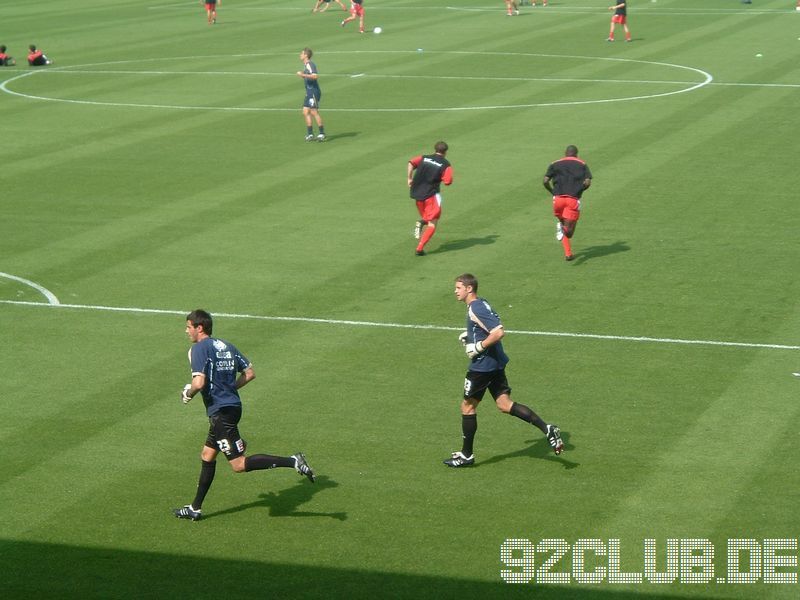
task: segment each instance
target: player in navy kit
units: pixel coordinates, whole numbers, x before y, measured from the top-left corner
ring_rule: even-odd
[[[313,133],[312,116],[316,121],[319,131],[316,137],[317,141],[325,141],[326,137],[323,122],[318,110],[321,97],[321,90],[318,81],[317,67],[311,60],[313,53],[312,49],[305,47],[300,54],[300,58],[303,62],[304,66],[302,71],[297,71],[297,75],[304,80],[305,90],[305,98],[303,104],[303,113],[307,129],[305,141],[313,141],[315,138]]]
[[[434,234],[441,214],[442,198],[440,192],[440,184],[451,185],[453,178],[452,168],[449,162],[445,157],[448,150],[448,145],[442,141],[435,143],[434,154],[416,156],[409,160],[407,166],[407,178],[410,191],[410,197],[415,200],[420,217],[415,226],[414,237],[419,240],[416,250],[416,256],[425,256],[424,247]]]
[[[567,262],[573,260],[573,256],[570,241],[574,233],[580,214],[582,192],[590,187],[592,180],[592,174],[587,164],[582,160],[578,158],[578,150],[576,146],[570,144],[566,149],[564,158],[550,164],[547,170],[542,184],[553,195],[553,209],[557,222],[556,240],[561,241]]]
[[[181,393],[181,399],[186,405],[197,393],[201,393],[210,425],[208,435],[201,453],[201,470],[196,495],[192,503],[172,511],[176,517],[195,521],[200,520],[202,503],[214,479],[217,454],[222,451],[235,473],[283,467],[293,468],[314,483],[315,475],[301,451],[289,457],[258,454],[245,457],[246,445],[239,432],[238,426],[242,413],[242,405],[238,390],[256,377],[252,364],[236,347],[222,339],[211,337],[213,325],[211,314],[201,309],[197,309],[186,316],[186,333],[192,343],[189,353],[192,375],[191,383],[186,385]]]
[[[467,328],[459,337],[471,362],[465,378],[462,406],[462,451],[452,453],[451,458],[443,462],[450,467],[461,467],[474,465],[473,443],[477,428],[477,408],[487,389],[494,399],[498,409],[533,425],[543,432],[557,455],[563,451],[563,444],[558,426],[546,423],[527,406],[511,401],[511,389],[505,374],[505,367],[509,360],[503,349],[501,340],[504,336],[503,326],[498,315],[486,300],[478,296],[478,282],[474,275],[466,273],[456,278],[454,292],[457,300],[465,303],[468,307],[466,324]]]

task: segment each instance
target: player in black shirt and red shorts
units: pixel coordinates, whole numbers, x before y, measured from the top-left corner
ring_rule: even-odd
[[[592,174],[587,164],[578,157],[578,150],[576,146],[568,145],[565,152],[565,157],[550,164],[546,172],[543,182],[544,187],[553,195],[553,207],[554,215],[558,219],[556,237],[563,245],[566,260],[571,261],[574,257],[572,253],[570,241],[574,233],[580,214],[580,199],[583,192],[590,187],[592,180]]]
[[[631,42],[631,35],[627,23],[627,0],[620,0],[617,4],[609,7],[609,10],[614,10],[614,14],[611,21],[609,37],[608,36],[607,41],[612,42],[614,41],[614,32],[616,24],[622,25],[625,33],[626,42]]]
[[[448,145],[442,141],[435,143],[435,153],[431,155],[421,155],[410,159],[407,165],[407,174],[410,191],[410,197],[416,201],[416,205],[421,219],[416,222],[413,236],[419,240],[416,250],[416,256],[425,256],[424,247],[434,234],[441,212],[442,198],[440,192],[441,182],[449,186],[452,182],[452,168],[445,156],[448,150]]]

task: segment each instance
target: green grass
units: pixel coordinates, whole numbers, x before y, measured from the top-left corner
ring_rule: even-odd
[[[663,571],[667,538],[708,538],[716,547],[716,576],[725,576],[728,538],[797,538],[798,379],[800,330],[797,173],[798,17],[788,1],[672,0],[632,3],[629,19],[635,42],[607,44],[607,1],[557,2],[508,20],[500,3],[466,0],[451,8],[417,0],[366,3],[368,26],[384,27],[380,36],[339,28],[340,8],[311,16],[312,4],[275,0],[223,2],[213,29],[195,2],[5,1],[2,37],[19,66],[0,70],[2,124],[0,272],[33,281],[56,295],[63,307],[47,307],[40,291],[0,276],[0,334],[5,346],[1,408],[0,537],[4,590],[12,597],[294,597],[795,598],[795,585],[637,584],[505,585],[499,550],[505,539],[620,539],[623,571],[642,571],[643,539],[656,538]],[[179,521],[169,511],[193,498],[206,424],[201,405],[177,400],[188,375],[183,315],[199,305],[219,316],[214,333],[232,341],[253,361],[259,378],[244,390],[243,433],[253,451],[287,454],[303,449],[321,477],[315,487],[288,470],[235,475],[222,463],[198,524]],[[440,462],[460,445],[459,398],[466,361],[456,339],[465,311],[452,297],[453,277],[471,270],[504,321],[513,397],[562,427],[568,450],[556,459],[539,432],[487,405],[480,409],[474,469],[449,471]],[[449,142],[456,183],[445,191],[444,217],[426,258],[415,258],[410,233],[416,215],[405,186],[406,159],[430,149],[439,138]],[[570,142],[579,146],[595,175],[573,243],[577,261],[564,263],[540,177]],[[309,45],[319,68],[328,143],[303,143],[299,50]],[[42,47],[56,65],[33,73],[23,63],[30,42]],[[623,336],[748,343],[744,346],[632,341]],[[346,321],[434,326],[426,329],[355,325]],[[520,331],[589,334],[611,338],[528,335]],[[589,568],[609,563],[588,553]],[[553,570],[569,572],[571,554]]]

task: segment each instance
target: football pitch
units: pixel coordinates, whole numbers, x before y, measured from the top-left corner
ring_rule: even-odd
[[[0,477],[0,589],[7,598],[796,598],[800,592],[800,438],[800,272],[797,141],[800,137],[800,16],[790,0],[636,0],[627,9],[632,41],[607,42],[612,1],[554,0],[506,18],[502,1],[365,0],[367,32],[361,35],[336,2],[314,15],[312,0],[222,0],[214,27],[196,0],[3,0],[0,39],[18,65],[0,68],[2,174],[0,178],[0,335],[4,345]],[[184,315],[197,307],[215,315],[214,334],[232,342],[252,361],[258,378],[243,390],[242,432],[251,452],[287,455],[302,450],[318,474],[315,485],[288,468],[235,475],[222,456],[199,523],[176,519],[170,510],[193,500],[208,425],[200,398],[183,406],[179,391],[190,378]],[[450,470],[441,462],[461,447],[460,403],[467,360],[458,341],[466,310],[453,296],[454,277],[470,271],[505,325],[512,397],[561,427],[566,451],[557,457],[539,430],[497,410],[488,396],[479,410],[474,467]],[[416,208],[407,195],[406,163],[446,140],[455,182],[444,190],[443,217],[423,257],[414,256]],[[542,176],[573,143],[594,174],[572,244],[576,260],[566,263]],[[308,45],[318,68],[327,142],[305,142],[299,52]],[[55,63],[35,70],[25,63],[28,44],[39,46]]]

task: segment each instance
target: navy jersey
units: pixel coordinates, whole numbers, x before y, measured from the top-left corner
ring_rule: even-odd
[[[438,193],[442,182],[448,185],[452,182],[452,168],[448,160],[444,157],[438,154],[414,157],[409,161],[415,169],[410,190],[410,194],[411,198],[420,201],[424,200]]]
[[[493,329],[502,326],[499,316],[484,298],[477,298],[468,305],[467,318],[467,338],[469,343],[475,343],[485,340]],[[489,372],[503,369],[509,360],[502,347],[502,342],[499,341],[486,349],[486,351],[471,360],[469,370],[479,372]]]
[[[621,4],[623,5],[615,9],[615,14],[618,15],[626,16],[626,10],[627,4],[625,0],[621,0],[616,4]]]
[[[191,367],[192,375],[204,375],[206,379],[205,386],[201,391],[206,410],[209,417],[217,413],[222,406],[241,406],[241,401],[235,384],[239,373],[247,369],[252,364],[234,346],[220,339],[208,337],[192,345],[189,351],[189,359]]]
[[[587,164],[583,161],[576,157],[567,156],[550,164],[545,175],[552,183],[554,196],[564,195],[580,199],[584,189],[584,181],[588,179],[592,180],[592,174]]]
[[[321,90],[317,79],[304,77],[303,80],[305,84],[306,96],[313,96],[319,99],[321,95]],[[317,68],[314,62],[309,61],[304,64],[304,68],[303,70],[305,74],[317,74]]]

